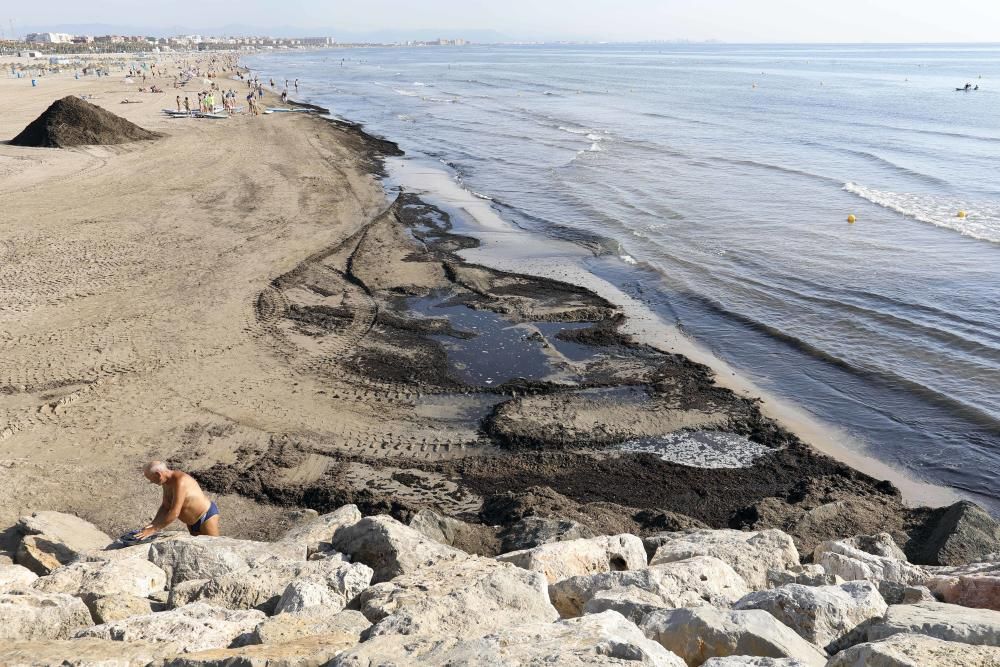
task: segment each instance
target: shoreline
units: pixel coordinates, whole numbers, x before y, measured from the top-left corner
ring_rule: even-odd
[[[369,513],[387,511],[405,519],[424,507],[486,523],[514,520],[495,508],[509,501],[644,533],[670,526],[785,527],[806,547],[848,526],[859,532],[888,530],[914,550],[916,536],[940,519],[939,511],[903,507],[897,489],[824,456],[761,414],[758,403],[716,385],[706,367],[651,347],[622,331],[623,313],[606,298],[570,281],[492,269],[463,257],[481,243],[463,234],[446,212],[408,194],[387,208],[377,168],[393,144],[370,138],[356,125],[332,123],[310,114],[277,114],[218,122],[163,119],[150,107],[128,105],[116,110],[168,135],[156,142],[122,148],[53,153],[4,146],[2,159],[93,161],[86,175],[52,182],[39,171],[31,192],[11,194],[16,217],[6,224],[16,268],[57,287],[42,300],[28,283],[14,304],[22,325],[2,350],[6,367],[18,374],[0,400],[9,429],[2,502],[14,514],[41,508],[78,513],[113,533],[133,527],[137,503],[153,505],[152,490],[131,472],[150,457],[169,460],[195,475],[226,506],[226,533],[271,536],[300,508],[326,509],[353,501]],[[665,436],[680,437],[699,455],[701,468],[619,445],[661,446]],[[66,274],[46,253],[70,253],[83,247],[103,274]],[[107,192],[142,170],[143,186],[112,197],[80,200],[78,192]],[[711,459],[720,453],[712,433],[729,434],[721,454],[738,456],[740,467],[718,468]],[[462,355],[467,379],[456,379],[452,355]],[[77,367],[74,377],[53,378],[52,367]],[[69,311],[78,318],[72,330],[62,328]],[[127,251],[143,259],[108,260]],[[76,244],[38,243],[37,236]],[[31,119],[21,110],[7,123]]]

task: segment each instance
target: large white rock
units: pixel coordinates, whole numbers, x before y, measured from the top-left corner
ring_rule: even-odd
[[[157,667],[326,667],[339,654],[357,643],[343,637],[331,636],[312,636],[292,640],[281,644],[253,645],[236,648],[222,649],[213,649],[180,655],[160,663]]]
[[[436,636],[452,633],[458,627],[466,637],[530,622],[551,622],[559,616],[549,601],[544,575],[486,558],[469,557],[446,564],[423,569],[368,588],[359,597],[361,612],[376,625],[370,630],[370,635],[403,634],[424,634]]]
[[[869,641],[875,641],[900,633],[917,633],[944,640],[979,645],[1000,646],[1000,612],[982,609],[975,609],[937,602],[923,602],[918,604],[890,605],[884,620],[871,626],[867,633]]]
[[[774,588],[792,583],[810,586],[840,585],[844,581],[841,577],[827,573],[822,565],[811,564],[787,569],[769,569],[767,574],[768,588]]]
[[[843,646],[863,640],[863,633],[867,625],[875,619],[881,620],[888,607],[875,585],[867,581],[852,581],[840,585],[813,587],[796,584],[791,584],[775,589],[751,593],[736,603],[733,608],[742,610],[757,609],[766,611],[808,641],[833,653]]]
[[[182,536],[155,542],[150,547],[149,560],[166,572],[170,588],[184,581],[200,579],[211,579],[229,573],[244,570],[268,560],[283,560],[306,561],[306,546],[295,543],[268,543],[222,537]]]
[[[235,611],[212,606],[204,603],[194,603],[174,610],[129,618],[84,629],[76,633],[75,638],[93,637],[101,639],[121,641],[175,642],[179,651],[189,652],[228,647],[235,642],[239,644],[248,642],[253,631],[266,617],[263,613],[255,610],[245,611]]]
[[[543,573],[550,584],[572,577],[603,572],[634,570],[647,567],[646,553],[641,539],[633,535],[625,535],[607,536],[550,543],[529,549],[501,555],[496,560],[511,563],[522,568]]]
[[[362,563],[350,564],[334,561],[322,561],[316,564],[324,567],[304,570],[298,578],[290,582],[283,592],[275,607],[275,614],[301,611],[313,607],[320,606],[336,611],[343,609],[370,585],[373,574],[372,569]]]
[[[777,658],[745,656],[728,656],[724,657],[711,658],[703,663],[702,667],[807,667],[807,663],[793,658]]]
[[[89,596],[82,598],[90,612],[95,624],[100,624],[112,622],[133,616],[146,615],[164,609],[165,605],[153,602],[147,598],[124,594],[111,595],[95,597]]]
[[[647,604],[659,608],[671,608],[707,605],[728,606],[748,593],[750,589],[744,580],[726,563],[710,556],[697,556],[688,559],[661,564],[644,569],[603,573],[573,577],[558,582],[549,586],[550,599],[563,617],[580,616],[588,603],[603,592],[615,590],[617,594],[604,597],[605,609],[614,609],[634,620],[637,613],[625,613],[626,605],[611,605],[610,600],[623,598],[623,588],[647,593],[636,597],[634,609],[638,610]],[[601,610],[600,606],[593,606],[589,612]]]
[[[112,539],[89,522],[69,514],[47,511],[42,511],[20,518],[15,530],[25,538],[19,546],[16,556],[16,561],[40,575],[46,574],[57,567],[73,561],[82,553],[97,549],[102,549],[111,543]]]
[[[360,642],[361,634],[372,625],[361,612],[350,610],[337,612],[323,607],[314,607],[298,612],[279,614],[266,620],[255,628],[252,640],[254,644],[276,644],[315,635],[337,636],[345,640],[352,646]]]
[[[148,597],[156,592],[164,590],[167,582],[166,572],[149,561],[135,560],[122,560],[107,562],[80,562],[60,567],[47,576],[40,578],[33,584],[33,588],[42,592],[102,596],[121,594],[142,597]]]
[[[296,526],[289,530],[279,541],[283,543],[297,544],[305,546],[310,553],[332,549],[332,541],[334,533],[339,529],[348,526],[354,525],[362,519],[362,514],[356,505],[347,505],[339,508],[333,512],[319,516]]]
[[[329,591],[329,601],[341,609],[370,584],[373,570],[362,564],[350,564],[339,560],[293,561],[274,559],[257,563],[248,570],[241,570],[224,574],[208,581],[189,597],[191,601],[198,600],[232,609],[257,609],[268,614],[274,613],[281,598],[291,582],[308,577]]]
[[[502,539],[501,550],[505,553],[532,548],[544,544],[555,542],[591,538],[597,536],[591,529],[575,521],[565,519],[528,516],[503,530],[500,535]]]
[[[116,642],[90,638],[76,640],[16,641],[0,643],[0,666],[9,667],[135,667],[148,665],[176,653],[178,648],[168,643],[140,642]]]
[[[753,590],[762,590],[768,587],[768,569],[783,570],[799,566],[799,555],[791,537],[778,530],[768,530],[756,532],[699,529],[663,534],[647,539],[647,545],[657,547],[649,565],[656,565],[698,556],[712,556],[726,563],[742,576]]]
[[[430,564],[446,561],[455,561],[468,558],[468,554],[434,541],[415,530],[387,516],[365,517],[356,523],[337,529],[333,537],[332,546],[336,551],[350,555],[352,561],[366,564],[374,570],[373,582],[383,582]]]
[[[868,553],[846,541],[824,541],[816,547],[813,554],[814,562],[823,566],[827,573],[839,576],[847,581],[866,580],[878,583],[882,581],[907,585],[921,583],[927,576],[926,571],[920,567],[894,557],[884,556]]]
[[[0,640],[31,639],[68,639],[78,630],[92,624],[92,618],[87,608],[79,598],[64,594],[45,594],[33,591],[20,593],[0,594]]]
[[[828,667],[1000,667],[1000,648],[973,645],[942,640],[917,634],[897,634],[881,641],[859,644],[837,654],[828,662]]]
[[[1000,562],[993,561],[954,567],[928,568],[930,576],[923,582],[935,595],[945,602],[959,605],[1000,611]]]
[[[430,667],[459,666],[467,667],[534,666],[550,665],[561,667],[628,665],[638,667],[685,667],[680,658],[643,636],[636,626],[614,612],[600,614],[554,623],[532,623],[500,630],[494,634],[475,638],[463,628],[461,633],[447,632],[439,636],[418,638],[403,636],[378,637],[340,655],[333,663],[334,667],[373,667],[377,665],[418,665]]]
[[[20,590],[31,585],[39,576],[24,566],[10,564],[12,565],[0,565],[0,593],[4,593],[16,590]]]
[[[700,665],[710,658],[739,655],[781,658],[795,658],[811,666],[822,667],[826,662],[825,654],[765,611],[759,610],[722,610],[709,607],[697,607],[653,612],[645,618],[640,627],[647,636],[678,655],[692,666]]]

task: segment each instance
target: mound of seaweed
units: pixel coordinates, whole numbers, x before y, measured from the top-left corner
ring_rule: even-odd
[[[36,119],[10,142],[17,146],[64,148],[85,145],[112,145],[159,138],[159,134],[145,129],[100,107],[73,96],[68,96],[54,102]]]

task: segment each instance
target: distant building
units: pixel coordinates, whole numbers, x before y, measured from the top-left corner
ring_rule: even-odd
[[[48,43],[52,44],[61,43],[73,43],[73,35],[65,33],[44,32],[42,33],[31,33],[27,35],[26,40],[27,42],[36,43]]]

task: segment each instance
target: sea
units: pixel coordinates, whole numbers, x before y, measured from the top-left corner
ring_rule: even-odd
[[[761,387],[842,433],[846,444],[915,479],[950,488],[1000,516],[1000,45],[842,45],[596,44],[336,49],[276,52],[247,58],[243,62],[295,99],[311,102],[398,143],[413,165],[431,165],[529,239],[542,237],[580,246],[593,271]]]

